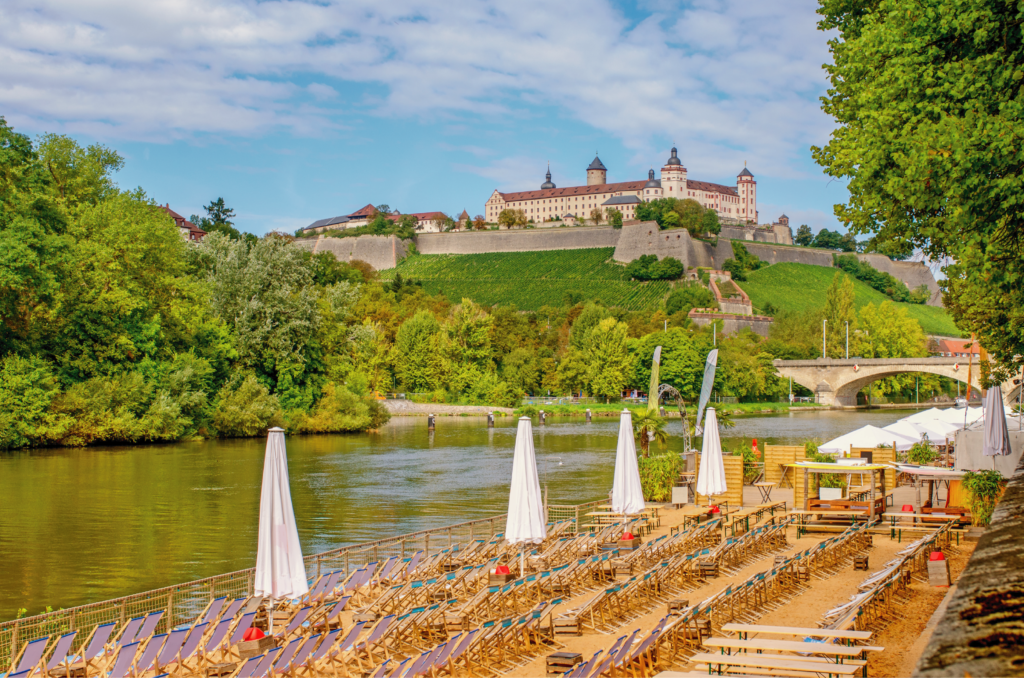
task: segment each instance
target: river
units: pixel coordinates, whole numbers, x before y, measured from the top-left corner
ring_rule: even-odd
[[[249,567],[254,564],[264,439],[206,441],[164,445],[51,449],[0,453],[0,621],[11,619],[22,606],[34,615],[46,607],[70,607]],[[309,554],[348,544],[504,513],[516,427],[513,417],[499,418],[495,429],[487,429],[485,417],[439,417],[435,434],[429,435],[423,418],[395,418],[379,432],[353,435],[294,437],[287,439],[292,494],[303,552]],[[541,484],[548,486],[550,503],[573,504],[603,497],[611,487],[618,419],[596,419],[589,425],[578,419],[549,419],[547,426],[534,426]],[[797,444],[814,437],[824,441],[869,423],[882,427],[908,414],[905,410],[799,412],[780,415],[735,417],[736,427],[723,430],[723,446],[733,448],[744,438],[757,437],[761,444]],[[669,448],[682,450],[680,422],[671,420]]]

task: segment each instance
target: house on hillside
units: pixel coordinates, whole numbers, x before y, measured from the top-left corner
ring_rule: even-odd
[[[187,240],[197,242],[203,239],[207,233],[201,229],[178,213],[169,208],[169,202],[163,206],[158,206],[173,219],[181,234]]]
[[[377,209],[371,204],[367,205],[349,214],[318,220],[302,229],[303,235],[312,235],[331,230],[349,229],[367,225],[377,213]],[[389,220],[396,221],[405,216],[410,216],[416,218],[415,230],[426,233],[439,232],[443,229],[447,217],[443,212],[437,211],[404,215],[396,210],[386,215]]]

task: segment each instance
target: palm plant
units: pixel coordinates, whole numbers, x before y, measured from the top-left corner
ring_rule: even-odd
[[[644,457],[649,457],[649,448],[651,440],[656,440],[663,445],[667,440],[667,435],[665,431],[665,419],[649,411],[645,412],[637,416],[633,421],[634,434],[637,442],[641,449]]]

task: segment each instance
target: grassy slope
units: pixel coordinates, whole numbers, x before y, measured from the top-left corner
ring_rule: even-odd
[[[614,248],[527,252],[510,252],[462,255],[417,255],[404,259],[397,268],[381,272],[381,278],[392,279],[395,274],[421,282],[425,290],[433,294],[441,293],[457,304],[464,297],[485,304],[512,304],[522,310],[536,310],[545,305],[558,306],[563,304],[566,291],[580,292],[586,300],[599,299],[611,306],[618,306],[634,310],[655,310],[670,289],[667,282],[640,283],[627,280],[624,266],[609,262]]]
[[[769,302],[779,309],[791,311],[802,311],[824,307],[826,290],[831,283],[837,269],[794,263],[779,263],[751,273],[747,282],[738,283],[748,295],[756,308],[762,308]],[[909,315],[918,320],[926,333],[959,337],[960,332],[943,308],[914,304],[898,304],[908,310]],[[858,309],[870,303],[879,304],[889,298],[864,283],[854,279],[855,304]]]

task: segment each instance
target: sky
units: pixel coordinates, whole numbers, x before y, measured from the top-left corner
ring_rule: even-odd
[[[646,179],[648,169],[660,170],[675,143],[690,178],[731,185],[746,163],[758,182],[759,221],[769,223],[785,212],[793,224],[840,229],[832,207],[848,198],[844,183],[826,177],[810,157],[810,146],[826,144],[834,124],[819,108],[826,86],[827,34],[816,30],[816,1],[656,0],[620,3],[603,0],[516,1],[320,0],[2,0],[0,18],[0,113],[16,130],[32,136],[52,131],[117,149],[126,161],[116,180],[122,188],[142,187],[150,197],[188,217],[219,196],[237,212],[236,226],[259,235],[270,230],[293,231],[318,219],[347,214],[369,203],[407,212],[481,213],[491,192],[539,189],[548,163],[557,186],[584,185],[586,167],[598,152],[612,182]]]

